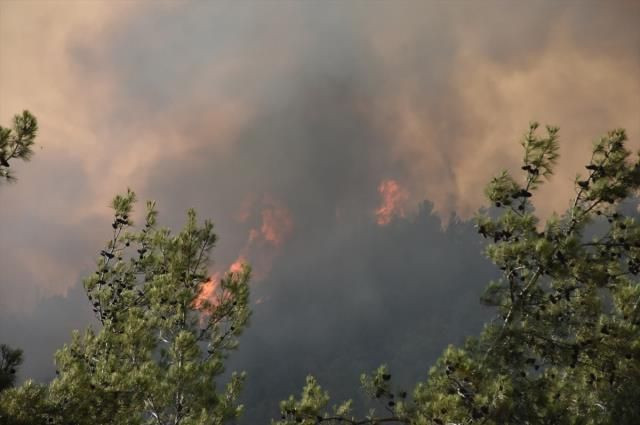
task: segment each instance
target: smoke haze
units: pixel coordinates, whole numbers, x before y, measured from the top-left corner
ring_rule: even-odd
[[[640,3],[632,1],[605,2],[441,2],[435,1],[353,2],[231,2],[19,1],[0,2],[0,123],[7,126],[13,114],[27,108],[38,117],[41,129],[33,162],[16,165],[18,183],[0,187],[0,341],[24,348],[27,361],[21,373],[43,381],[53,376],[52,352],[70,338],[70,329],[87,327],[92,317],[79,282],[92,270],[98,252],[110,234],[109,199],[130,187],[143,199],[157,199],[162,224],[179,227],[189,206],[214,220],[220,240],[211,272],[223,272],[240,260],[253,264],[254,317],[231,366],[248,371],[246,423],[263,422],[277,413],[277,401],[300,387],[307,372],[316,374],[340,395],[357,386],[359,373],[387,361],[406,385],[425,375],[431,362],[445,346],[479,330],[490,314],[477,304],[482,288],[496,272],[481,256],[482,243],[467,220],[483,202],[483,185],[501,168],[517,169],[521,155],[518,143],[530,120],[561,126],[561,160],[551,185],[543,189],[536,206],[544,216],[563,209],[572,193],[572,182],[586,160],[592,141],[614,127],[625,127],[635,149],[640,131]]]

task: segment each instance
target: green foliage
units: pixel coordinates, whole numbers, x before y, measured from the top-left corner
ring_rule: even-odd
[[[308,376],[300,398],[296,401],[292,395],[288,400],[281,402],[282,417],[283,421],[278,423],[301,423],[304,425],[314,424],[316,421],[321,419],[320,413],[326,406],[329,400],[328,393],[321,388],[314,377]]]
[[[22,355],[23,353],[21,349],[14,349],[4,344],[0,344],[0,391],[2,391],[13,386],[16,378],[17,369],[22,363],[23,359]]]
[[[551,126],[546,126],[547,136],[543,138],[537,137],[536,132],[539,126],[538,122],[533,122],[521,143],[524,149],[524,156],[522,169],[528,172],[527,181],[528,188],[535,189],[542,181],[541,177],[549,178],[553,173],[553,168],[557,161],[559,148],[558,138],[557,134],[560,128]]]
[[[37,133],[38,127],[37,119],[30,112],[25,110],[21,115],[15,115],[13,119],[12,128],[7,128],[0,126],[0,180],[11,181],[16,180],[10,168],[10,161],[14,159],[20,159],[26,161],[30,160],[33,155],[33,147]]]
[[[72,341],[56,353],[57,378],[45,388],[29,383],[4,395],[0,404],[9,413],[18,411],[25,405],[41,406],[36,413],[50,424],[174,424],[191,425],[220,424],[239,415],[242,407],[236,402],[245,376],[234,373],[224,389],[217,386],[228,353],[237,346],[238,338],[247,324],[250,315],[248,282],[251,270],[246,265],[240,272],[230,272],[217,281],[208,277],[209,254],[216,241],[212,222],[206,221],[200,226],[193,210],[188,211],[186,224],[176,236],[165,228],[157,227],[157,214],[154,203],[148,202],[145,223],[141,230],[134,230],[131,215],[136,200],[133,191],[116,197],[112,205],[115,211],[112,237],[100,254],[96,272],[85,279],[84,285],[100,326],[74,333]],[[206,286],[208,301],[198,298]]]
[[[387,415],[373,412],[362,420],[347,412],[330,415],[322,412],[329,400],[325,392],[321,398],[310,398],[307,387],[312,386],[312,393],[320,393],[318,384],[310,377],[300,400],[291,398],[284,404],[281,425],[300,423],[321,423],[376,424],[384,422],[420,424],[497,424],[514,423],[569,424],[635,424],[640,416],[640,289],[637,276],[640,271],[640,226],[634,214],[624,215],[619,204],[637,194],[640,184],[640,161],[625,148],[626,135],[623,130],[612,131],[595,144],[586,177],[575,179],[576,196],[564,214],[553,216],[542,226],[531,203],[535,191],[552,172],[558,155],[557,128],[547,127],[547,138],[536,137],[537,124],[533,124],[524,139],[523,185],[505,171],[492,180],[486,190],[487,197],[497,208],[493,214],[480,213],[477,218],[478,233],[491,241],[485,253],[502,271],[501,279],[490,283],[481,300],[497,309],[498,317],[486,326],[479,338],[470,338],[463,347],[449,347],[431,369],[428,378],[416,386],[408,400],[393,393],[389,373],[383,368],[363,380],[364,391],[373,398],[386,401]]]
[[[38,127],[36,118],[27,111],[24,111],[22,116],[18,115],[14,116],[12,128],[5,128],[0,125],[0,180],[10,181],[14,181],[15,178],[10,171],[10,160],[17,158],[28,161],[33,156],[32,146],[33,146]],[[15,383],[18,368],[23,362],[22,349],[14,349],[4,344],[0,344],[0,392],[12,387]],[[4,413],[3,406],[0,406],[0,419],[7,421],[7,414]],[[16,423],[20,423],[22,419],[18,418]],[[28,418],[21,414],[21,417]]]
[[[0,423],[8,425],[43,425],[53,423],[51,419],[57,416],[57,407],[47,399],[47,386],[34,383],[35,382],[29,380],[21,386],[17,388],[11,388],[0,395]]]
[[[486,197],[497,207],[508,206],[512,208],[515,203],[518,211],[524,211],[526,200],[532,196],[531,190],[535,190],[542,182],[542,177],[548,178],[552,175],[554,166],[557,161],[559,147],[557,134],[559,128],[547,126],[547,137],[541,138],[536,136],[536,131],[539,125],[533,122],[521,143],[524,149],[524,154],[522,170],[526,171],[527,175],[523,186],[519,185],[506,170],[498,176],[493,178],[485,190]]]

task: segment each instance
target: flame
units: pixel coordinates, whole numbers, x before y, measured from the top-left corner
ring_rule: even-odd
[[[262,209],[260,213],[260,226],[250,229],[247,243],[244,250],[245,252],[253,245],[259,243],[265,243],[276,247],[280,247],[293,231],[293,221],[289,210],[280,202],[268,195],[265,195],[262,204]],[[246,210],[242,210],[242,218],[251,216]]]
[[[280,248],[293,231],[293,219],[288,209],[281,202],[265,193],[261,204],[256,202],[253,194],[246,198],[235,218],[242,223],[248,221],[253,217],[259,217],[259,221],[255,222],[255,226],[249,230],[247,241],[236,259],[229,267],[227,273],[241,273],[249,257],[252,259],[253,278],[259,280],[264,278],[270,270],[273,260],[277,254],[277,250],[272,248]],[[201,314],[201,323],[230,295],[224,292],[220,286],[221,273],[216,273],[199,285],[199,291],[192,304],[194,309],[198,310]],[[260,304],[267,299],[259,298],[255,303]]]
[[[247,262],[243,255],[240,255],[231,265],[229,268],[229,272],[234,273],[238,273],[242,272],[243,268],[243,267]]]
[[[200,284],[198,294],[192,304],[194,309],[206,314],[220,305],[229,294],[221,290],[220,289],[220,273],[216,273]],[[247,262],[245,258],[241,255],[229,266],[228,273],[238,273],[242,272],[244,266]]]
[[[290,236],[293,231],[294,223],[289,209],[281,202],[266,192],[261,199],[254,194],[249,193],[243,200],[238,210],[234,215],[235,220],[242,223],[250,223],[247,239],[236,259],[229,268],[229,272],[236,273],[241,272],[244,264],[250,263],[252,267],[252,278],[253,282],[261,280],[269,273],[274,259],[279,251],[273,248],[280,248]]]
[[[377,225],[383,226],[388,225],[395,216],[404,217],[405,211],[404,207],[409,198],[408,191],[399,185],[397,181],[390,179],[386,179],[381,182],[378,187],[378,191],[382,199],[381,204],[375,211]]]
[[[220,285],[220,277],[218,272],[200,284],[199,292],[193,302],[193,306],[196,310],[200,310],[202,312],[207,312],[218,305],[219,305],[219,298],[215,295]]]

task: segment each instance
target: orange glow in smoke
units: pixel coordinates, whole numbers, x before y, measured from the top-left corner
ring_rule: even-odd
[[[404,207],[410,197],[407,190],[400,186],[396,180],[388,179],[382,181],[378,187],[378,191],[382,199],[381,205],[375,210],[376,220],[377,224],[381,226],[388,225],[395,216],[404,217],[405,213]]]
[[[251,217],[252,212],[255,202],[255,197],[253,194],[249,194],[249,195],[245,197],[240,206],[240,209],[236,213],[234,218],[239,222],[244,223]]]
[[[247,245],[249,246],[259,239],[260,237],[260,232],[256,229],[251,229],[249,233],[249,235]]]
[[[270,243],[275,246],[281,246],[284,240],[291,232],[293,228],[293,222],[289,213],[285,207],[273,203],[262,211],[262,225],[260,231],[265,241]]]

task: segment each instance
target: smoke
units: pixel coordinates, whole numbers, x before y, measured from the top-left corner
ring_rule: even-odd
[[[353,388],[358,372],[389,361],[407,381],[425,371],[444,346],[478,330],[486,316],[475,301],[494,270],[479,255],[482,248],[467,220],[483,202],[482,188],[492,175],[504,168],[517,171],[521,153],[518,141],[532,119],[561,126],[561,161],[552,183],[532,199],[543,216],[564,209],[593,139],[612,127],[626,127],[635,148],[640,132],[640,29],[640,6],[637,2],[523,3],[496,1],[477,3],[401,1],[389,2],[27,2],[0,2],[0,123],[27,107],[41,120],[40,146],[32,163],[18,165],[18,184],[0,187],[2,231],[0,265],[0,340],[24,347],[27,361],[23,372],[44,380],[50,376],[52,351],[68,340],[71,327],[83,328],[90,319],[78,282],[91,271],[103,242],[109,237],[109,199],[130,186],[144,199],[157,199],[162,223],[177,229],[188,206],[215,220],[219,241],[210,270],[221,273],[246,260],[255,270],[252,286],[255,316],[232,366],[249,371],[247,424],[275,414],[275,401],[299,387],[306,372],[317,372],[333,389]]]
[[[544,215],[562,209],[592,139],[613,127],[626,126],[633,141],[640,130],[637,112],[640,104],[638,16],[640,8],[636,2],[564,4],[549,1],[528,5],[496,1],[474,4],[409,1],[370,4],[362,2],[320,4],[289,2],[267,3],[81,2],[63,5],[53,2],[2,2],[0,54],[0,119],[6,123],[14,112],[28,107],[41,119],[41,147],[32,167],[19,167],[20,184],[3,189],[3,220],[28,220],[25,211],[42,219],[42,227],[29,229],[51,245],[51,227],[80,225],[76,232],[95,238],[88,242],[65,236],[65,245],[92,247],[102,239],[91,230],[110,213],[105,206],[114,194],[130,185],[145,198],[159,198],[170,210],[169,221],[176,224],[185,205],[192,205],[218,222],[221,235],[235,235],[243,230],[230,220],[250,193],[268,193],[288,207],[297,226],[315,226],[318,220],[352,217],[377,207],[376,185],[388,175],[401,182],[410,195],[407,209],[428,198],[445,220],[453,211],[467,218],[483,203],[481,185],[499,168],[517,168],[520,152],[517,142],[531,119],[561,126],[562,158],[554,190],[545,190],[537,206]],[[55,259],[56,270],[22,284],[13,283],[31,269],[33,246],[23,242],[21,225],[3,234],[3,253],[19,247],[10,263],[21,267],[2,288],[2,308],[31,308],[43,294],[64,294],[80,276],[75,258]],[[53,262],[48,251],[41,253],[42,263]]]

